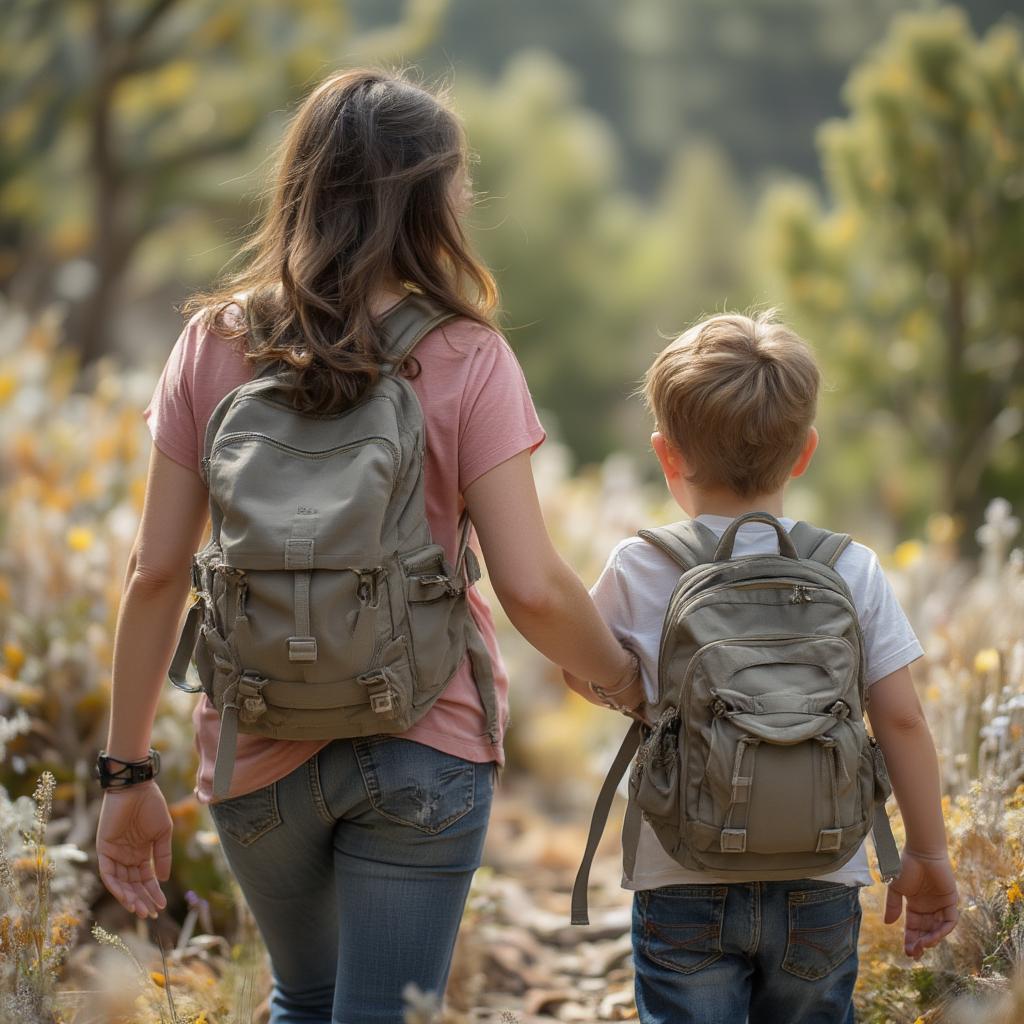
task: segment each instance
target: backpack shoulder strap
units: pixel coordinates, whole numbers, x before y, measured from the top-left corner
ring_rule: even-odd
[[[799,520],[793,527],[789,534],[800,558],[815,560],[833,568],[840,555],[852,541],[851,535],[841,533],[835,533]]]
[[[637,531],[639,536],[658,547],[685,571],[703,563],[714,561],[719,539],[710,529],[694,519],[666,526]]]
[[[385,315],[382,326],[384,334],[383,354],[385,372],[393,371],[399,367],[425,335],[441,324],[455,318],[456,314],[437,305],[421,295],[411,292],[399,302]]]

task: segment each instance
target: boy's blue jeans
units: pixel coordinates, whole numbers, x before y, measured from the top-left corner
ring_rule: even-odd
[[[403,1024],[403,987],[412,982],[423,992],[443,992],[470,882],[480,862],[493,791],[495,763],[474,763],[397,736],[334,740],[285,777],[256,791],[209,805],[226,859],[252,912],[269,953],[273,983],[270,1024]]]
[[[852,994],[858,970],[857,946],[861,917],[858,887],[809,879],[802,880],[719,884],[682,884],[635,892],[632,935],[636,973],[636,1000],[641,1024],[853,1024]]]

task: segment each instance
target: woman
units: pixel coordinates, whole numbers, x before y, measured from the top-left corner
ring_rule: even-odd
[[[413,288],[457,316],[418,343],[411,380],[427,423],[424,481],[432,537],[454,556],[458,515],[467,507],[496,594],[513,624],[544,655],[633,708],[641,698],[635,663],[601,622],[582,584],[551,547],[541,516],[528,459],[544,437],[518,363],[491,320],[497,299],[493,278],[470,253],[461,224],[469,206],[465,141],[457,118],[440,98],[396,75],[354,70],[329,77],[302,104],[283,138],[273,199],[258,232],[243,250],[253,258],[221,291],[197,296],[145,414],[155,440],[140,530],[130,558],[115,638],[112,713],[106,753],[125,761],[144,759],[189,580],[188,565],[208,522],[208,493],[198,473],[206,424],[216,403],[269,359],[283,359],[300,369],[305,402],[312,411],[347,407],[378,375],[381,316]],[[434,707],[399,737],[286,741],[239,733],[231,789],[222,801],[211,796],[219,717],[204,693],[193,712],[200,763],[195,793],[209,808],[224,850],[269,950],[273,979],[271,1023],[402,1021],[402,989],[411,981],[424,991],[443,991],[469,883],[480,859],[502,739],[489,740],[469,661],[465,659]],[[144,918],[167,905],[157,881],[169,878],[171,820],[155,779],[105,791],[96,840],[101,878],[122,905]],[[494,663],[501,727],[506,723],[508,686],[487,604],[473,587],[469,604]],[[248,334],[238,301],[258,295],[248,312],[259,330]]]

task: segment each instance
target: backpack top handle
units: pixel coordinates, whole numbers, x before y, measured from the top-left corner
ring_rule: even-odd
[[[746,522],[758,521],[766,523],[774,528],[778,536],[780,555],[798,560],[799,556],[789,534],[776,517],[766,512],[752,511],[735,518],[723,534],[714,555],[716,561],[731,559],[737,531]]]

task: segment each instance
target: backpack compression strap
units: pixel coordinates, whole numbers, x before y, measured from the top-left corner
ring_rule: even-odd
[[[571,902],[571,924],[576,925],[589,925],[587,890],[592,862],[598,845],[605,828],[617,787],[639,747],[642,737],[642,724],[635,720],[626,735],[604,781],[594,809],[585,852],[573,886]],[[627,812],[627,819],[633,804],[631,800]],[[627,828],[623,831],[638,831],[638,829]]]

